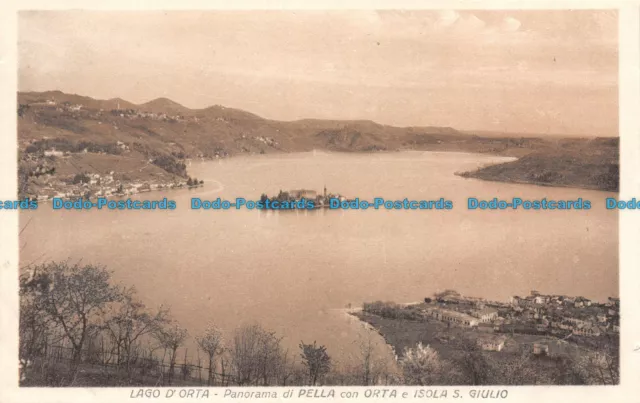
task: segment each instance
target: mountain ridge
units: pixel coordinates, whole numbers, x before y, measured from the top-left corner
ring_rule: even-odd
[[[201,113],[209,111],[232,111],[263,120],[282,123],[309,124],[358,124],[400,129],[441,129],[450,132],[463,133],[451,127],[443,126],[397,126],[379,123],[369,119],[332,119],[306,118],[291,120],[277,120],[266,118],[251,112],[242,109],[215,104],[199,108],[190,108],[170,99],[166,97],[160,97],[141,103],[135,103],[119,97],[108,99],[95,98],[78,94],[66,93],[59,90],[52,90],[48,91],[18,91],[18,99],[19,103],[26,104],[37,102],[44,102],[47,100],[54,100],[59,103],[66,102],[78,103],[83,100],[95,109],[97,104],[103,104],[109,108],[112,108],[114,103],[120,102],[121,109],[147,109],[150,111],[163,111],[161,109],[172,108],[177,111],[181,110],[192,114]],[[104,107],[101,109],[108,109]]]

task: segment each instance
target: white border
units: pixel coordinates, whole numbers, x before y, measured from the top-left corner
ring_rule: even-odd
[[[0,141],[0,200],[15,200],[17,187],[16,134],[17,51],[17,11],[39,9],[92,9],[96,10],[175,9],[521,9],[619,9],[619,38],[620,72],[619,78],[621,157],[621,199],[640,198],[640,0],[626,1],[429,1],[403,0],[390,1],[332,0],[300,1],[237,1],[233,2],[194,0],[169,1],[165,0],[128,2],[120,0],[106,2],[70,0],[46,1],[32,0],[3,4],[0,15]],[[588,386],[547,387],[543,386],[495,387],[490,389],[507,389],[509,393],[508,401],[619,402],[640,402],[640,350],[640,324],[640,277],[637,273],[640,268],[640,211],[620,211],[620,295],[622,303],[621,312],[621,384],[617,386]],[[18,240],[18,213],[1,211],[0,219],[0,403],[27,402],[117,402],[130,399],[131,388],[18,388],[17,348],[18,298],[17,294]],[[453,389],[464,391],[479,388],[463,387],[446,387],[451,397]],[[366,388],[361,387],[335,388],[335,390],[359,390],[362,397]],[[416,389],[411,387],[389,387],[401,392]],[[281,394],[290,388],[268,388]],[[382,400],[360,398],[349,401],[377,401]],[[467,401],[472,399],[449,399],[436,401]],[[221,388],[215,391],[220,397],[223,392]],[[288,399],[316,401],[320,399]],[[398,399],[403,401],[425,399]]]

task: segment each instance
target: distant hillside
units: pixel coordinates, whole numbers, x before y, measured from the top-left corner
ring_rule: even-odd
[[[191,110],[171,100],[166,98],[158,98],[143,104],[136,106],[132,106],[131,108],[139,109],[143,111],[147,111],[159,113],[163,113],[171,115],[180,115],[187,114]]]
[[[619,191],[619,164],[618,139],[605,138],[598,138],[588,141],[566,142],[562,148],[532,152],[512,162],[485,167],[473,172],[464,173],[460,176],[489,180],[516,183],[525,183],[546,186],[559,186],[585,188],[598,190]]]
[[[537,174],[531,170],[563,171],[561,180],[551,179],[547,184],[564,186],[587,183],[576,179],[581,169],[581,150],[590,152],[589,175],[594,177],[601,173],[613,172],[618,159],[618,138],[592,144],[590,139],[551,139],[539,137],[487,136],[461,132],[449,127],[393,127],[369,121],[348,121],[307,119],[288,122],[269,120],[248,112],[218,105],[200,109],[190,109],[166,98],[160,98],[138,105],[119,99],[102,100],[56,91],[18,93],[18,138],[21,155],[21,192],[26,195],[35,172],[50,172],[53,167],[59,172],[95,172],[94,155],[108,155],[117,177],[120,165],[130,167],[124,182],[133,175],[138,181],[153,180],[174,181],[187,176],[183,161],[190,158],[221,158],[243,154],[261,154],[310,151],[314,149],[347,152],[371,152],[405,150],[461,151],[521,157],[532,154],[548,156],[535,162],[517,166],[526,172],[517,173],[517,177]],[[510,164],[499,173],[479,174],[475,177],[484,179],[511,180]],[[568,164],[560,157],[571,152],[575,163]],[[33,187],[37,194],[47,185]],[[81,153],[81,158],[67,158]],[[612,189],[613,185],[609,184],[603,188]]]

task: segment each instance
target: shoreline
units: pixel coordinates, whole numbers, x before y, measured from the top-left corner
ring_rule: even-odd
[[[421,154],[426,153],[442,155],[479,156],[484,156],[500,158],[506,160],[499,162],[489,164],[485,166],[492,166],[498,164],[517,161],[518,157],[503,155],[498,153],[482,152],[461,151],[453,150],[449,151],[437,150],[405,149],[372,151],[346,151],[318,149],[304,151],[280,151],[263,154],[256,153],[234,154],[218,158],[208,158],[204,159],[200,158],[192,158],[191,163],[186,166],[188,167],[195,164],[203,164],[212,162],[216,162],[220,163],[226,160],[236,159],[269,159],[270,157],[289,156],[304,154],[313,157],[316,153],[330,155],[334,154],[339,155],[356,155],[360,156],[365,155],[373,156],[384,155],[390,155],[406,153],[412,153]]]
[[[475,152],[455,150],[437,150],[405,149],[370,151],[339,151],[319,149],[313,149],[308,151],[280,151],[264,154],[252,153],[248,154],[232,154],[224,157],[198,158],[187,158],[183,160],[187,165],[187,174],[192,174],[190,167],[194,164],[207,164],[215,162],[221,163],[228,159],[252,159],[267,160],[274,157],[293,157],[297,154],[305,157],[312,157],[319,153],[327,155],[364,155],[373,157],[384,155],[399,155],[403,153],[420,154],[428,153],[436,155],[452,155],[493,157],[500,160],[477,167],[474,171],[454,172],[453,175],[464,179],[474,179],[483,181],[510,184],[572,189],[578,189],[603,192],[619,193],[619,189],[615,190],[607,189],[595,185],[563,184],[494,176],[490,174],[481,175],[482,170],[492,169],[509,164],[517,164],[523,158],[505,155],[498,152]],[[186,184],[182,186],[168,186],[161,189],[153,189],[142,191],[129,192],[117,195],[114,194],[96,197],[120,197],[154,191],[180,189],[185,188]],[[50,196],[46,199],[40,199],[43,195],[37,195],[35,199],[39,201],[47,201],[55,196]]]
[[[504,160],[480,166],[474,170],[463,172],[454,172],[453,175],[464,179],[475,179],[488,182],[494,182],[510,184],[572,189],[577,189],[615,193],[619,193],[619,188],[616,190],[605,189],[594,185],[563,184],[513,178],[489,177],[484,177],[477,174],[487,168],[494,168],[505,164],[518,163],[523,157],[516,157],[503,154],[499,152],[477,152],[453,150],[437,150],[407,149],[368,151],[339,151],[319,149],[314,149],[309,151],[300,151],[284,152],[280,151],[266,154],[234,154],[220,158],[213,158],[200,160],[197,163],[201,164],[216,161],[223,161],[227,159],[255,158],[266,159],[272,156],[283,156],[297,154],[303,154],[312,156],[316,153],[346,155],[367,155],[371,156],[401,154],[402,153],[430,153],[438,155],[484,156],[500,158]]]
[[[519,180],[512,180],[500,178],[494,178],[490,179],[474,175],[477,171],[461,172],[457,172],[453,175],[466,179],[473,179],[488,182],[496,182],[510,184],[535,186],[557,188],[574,189],[578,189],[602,192],[615,193],[619,194],[621,191],[603,189],[593,186],[562,185],[558,184],[553,184],[542,182]]]
[[[188,190],[200,188],[204,187],[204,185],[199,185],[197,186],[182,186],[148,190],[128,192],[123,194],[116,194],[96,196],[92,196],[87,198],[80,196],[73,196],[69,197],[65,196],[63,197],[67,200],[75,200],[79,199],[86,200],[96,200],[99,198],[113,199],[120,198],[124,198],[130,196],[139,195],[145,193],[154,193],[167,191],[182,190]],[[51,202],[56,196],[50,198],[44,199],[34,199],[39,203],[37,204]]]

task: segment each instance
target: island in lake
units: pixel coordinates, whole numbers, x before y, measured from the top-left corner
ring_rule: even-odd
[[[293,204],[303,201],[309,201],[313,202],[313,209],[330,208],[330,200],[351,201],[344,196],[339,194],[328,193],[325,185],[322,195],[316,191],[307,189],[297,189],[286,191],[280,190],[277,196],[273,196],[271,197],[266,194],[261,194],[260,201],[265,205],[269,205],[273,206],[275,201],[280,203],[285,202]]]

